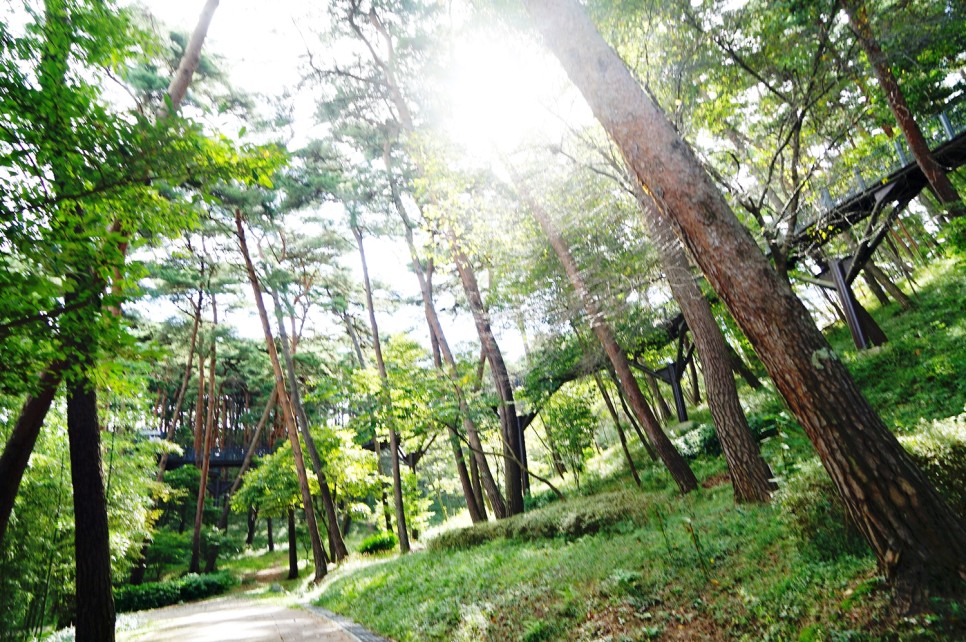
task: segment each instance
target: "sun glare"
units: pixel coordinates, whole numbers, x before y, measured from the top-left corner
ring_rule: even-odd
[[[450,110],[444,128],[452,140],[466,149],[468,156],[489,165],[501,154],[510,154],[524,143],[545,144],[559,139],[568,122],[585,123],[590,116],[589,109],[572,88],[559,65],[534,44],[502,34],[478,33],[462,39],[454,45],[448,88]]]

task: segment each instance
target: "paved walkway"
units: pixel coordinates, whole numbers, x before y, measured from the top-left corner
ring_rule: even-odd
[[[139,623],[137,629],[118,632],[118,642],[197,642],[276,641],[314,640],[325,642],[374,642],[383,639],[369,633],[352,622],[316,607],[309,610],[290,607],[276,600],[231,596],[189,604],[168,607],[135,614]]]

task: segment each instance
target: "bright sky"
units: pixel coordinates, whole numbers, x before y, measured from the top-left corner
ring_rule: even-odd
[[[583,121],[589,118],[589,110],[573,93],[561,92],[566,82],[561,70],[536,42],[481,33],[460,39],[454,46],[446,90],[453,106],[443,130],[458,144],[466,148],[467,157],[494,164],[499,154],[509,154],[524,140],[542,139],[545,143],[559,138],[564,128],[556,114],[571,117],[576,112]],[[314,28],[324,19],[317,3],[295,0],[268,2],[261,0],[223,0],[215,14],[205,45],[205,52],[221,57],[235,87],[273,97],[292,90],[298,82],[308,44],[315,42]],[[414,276],[408,271],[408,254],[402,245],[371,239],[367,244],[373,278],[414,299],[419,296]],[[171,28],[186,32],[192,32],[205,0],[141,0],[154,15]],[[379,321],[386,331],[412,330],[413,336],[425,343],[425,321],[417,307]],[[455,344],[476,342],[476,333],[468,319],[446,322],[449,339]],[[312,105],[310,95],[294,95],[298,131],[308,131],[312,125]],[[504,329],[500,342],[512,360],[522,354],[522,343],[516,330]],[[254,336],[259,333],[253,316],[238,322],[241,333]],[[359,263],[349,256],[347,264]]]

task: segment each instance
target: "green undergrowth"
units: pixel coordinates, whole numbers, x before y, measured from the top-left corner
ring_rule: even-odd
[[[735,506],[724,462],[700,409],[691,416],[695,423],[671,431],[688,453],[702,488],[682,499],[667,474],[638,448],[632,448],[643,482],[640,490],[632,483],[619,448],[611,448],[589,462],[579,488],[565,481],[566,502],[536,483],[523,516],[440,533],[422,552],[339,571],[325,585],[318,604],[349,616],[394,640],[518,640],[528,642],[575,640],[953,640],[966,639],[966,613],[960,604],[935,602],[927,615],[906,618],[894,611],[890,594],[865,543],[852,529],[806,435],[769,386],[758,391],[741,390],[742,403],[781,489],[770,506]],[[857,353],[845,328],[832,329],[829,341],[853,374],[864,393],[954,509],[966,516],[966,336],[962,302],[966,297],[963,265],[949,259],[938,261],[917,276],[914,310],[867,305],[890,339],[885,346]]]
[[[318,601],[322,606],[346,614],[394,640],[592,640],[721,639],[772,640],[807,639],[887,639],[890,631],[915,639],[943,639],[942,628],[951,626],[947,620],[902,620],[890,613],[888,593],[875,576],[875,561],[863,547],[842,548],[835,555],[815,555],[780,516],[780,506],[734,506],[727,484],[674,500],[642,493],[610,493],[593,497],[596,508],[578,499],[540,509],[508,529],[516,534],[471,543],[465,539],[437,541],[429,550],[356,570],[329,583]],[[523,523],[560,525],[568,514],[622,514],[626,516],[595,532],[580,535],[523,529]]]
[[[115,608],[117,612],[124,612],[158,608],[174,604],[199,600],[226,592],[237,584],[237,580],[228,571],[203,575],[191,574],[179,579],[123,586],[115,589]]]

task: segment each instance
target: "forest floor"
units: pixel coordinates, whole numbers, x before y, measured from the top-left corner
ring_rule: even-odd
[[[323,642],[374,642],[381,639],[364,633],[350,622],[316,608],[300,608],[289,598],[264,599],[234,595],[188,604],[184,604],[140,612],[134,616],[137,620],[131,629],[118,632],[118,642],[168,642],[175,639],[180,642],[265,641],[278,641],[313,640]]]
[[[851,530],[810,443],[769,385],[758,391],[740,391],[753,430],[778,433],[762,442],[762,451],[783,489],[769,506],[735,505],[723,460],[700,428],[678,435],[680,447],[690,450],[691,464],[703,488],[682,498],[661,468],[636,451],[643,487],[634,486],[618,448],[611,448],[589,462],[578,487],[571,478],[562,484],[568,498],[562,502],[536,487],[523,516],[440,533],[423,552],[353,559],[328,574],[316,603],[352,618],[394,640],[593,641],[684,640],[966,640],[966,610],[961,602],[937,600],[928,612],[912,616],[895,611],[889,591],[866,544]],[[844,327],[830,330],[830,341],[871,402],[906,447],[925,456],[928,473],[955,509],[966,515],[966,329],[966,273],[961,262],[944,259],[916,276],[913,311],[867,306],[890,338],[885,346],[857,353]],[[696,423],[711,424],[706,407],[691,414]]]

